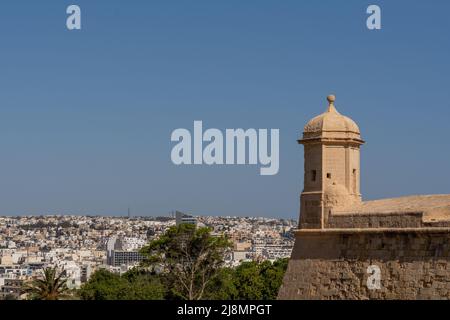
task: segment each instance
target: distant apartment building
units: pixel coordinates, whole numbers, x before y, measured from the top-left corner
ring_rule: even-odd
[[[14,276],[15,277],[27,276],[31,276],[33,271],[29,266],[21,265],[10,265],[6,266],[4,265],[0,265],[0,277],[4,275]]]
[[[117,250],[122,250],[122,245],[121,241],[118,237],[114,236],[113,235],[107,242],[107,261],[106,261],[108,265],[114,265],[113,261],[114,253]]]
[[[110,266],[117,267],[134,265],[142,262],[144,257],[136,250],[123,250],[123,243],[121,239],[116,237],[109,238],[107,245],[107,264]]]
[[[142,262],[144,257],[137,251],[119,251],[115,250],[113,253],[111,265],[117,267],[123,266],[124,265],[126,266],[136,264]]]
[[[176,211],[176,225],[178,226],[182,224],[191,224],[195,225],[197,224],[197,220],[194,216],[183,213],[179,211]]]
[[[249,251],[233,251],[232,255],[232,259],[234,263],[239,263],[245,261],[250,261],[252,253]]]
[[[124,237],[122,240],[122,246],[123,250],[127,251],[131,251],[138,250],[144,246],[147,242],[145,239],[133,237]]]
[[[80,275],[80,279],[81,283],[86,283],[89,279],[92,273],[92,269],[91,265],[87,264],[81,266]]]
[[[237,265],[244,261],[248,261],[251,260],[252,256],[252,243],[248,241],[239,241],[234,243],[233,247],[232,256],[232,265]]]
[[[67,280],[67,286],[71,289],[78,289],[81,285],[81,267],[79,266],[73,261],[67,260],[69,261],[62,261],[59,263],[59,267],[63,270],[63,273]]]
[[[282,258],[286,258],[290,257],[293,249],[293,242],[287,242],[277,241],[275,242],[266,242],[254,244],[253,249],[255,259],[256,258],[261,258],[270,260],[274,260]]]
[[[241,241],[239,242],[235,242],[233,246],[235,251],[249,251],[251,249],[252,245],[253,244],[249,241]]]
[[[8,296],[12,296],[16,299],[18,299],[22,293],[23,284],[23,280],[21,279],[7,279],[2,278],[4,279],[0,279],[0,295],[2,299]]]
[[[12,255],[5,255],[0,257],[0,265],[12,265],[13,263]]]

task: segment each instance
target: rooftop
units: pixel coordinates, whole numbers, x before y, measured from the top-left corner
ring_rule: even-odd
[[[439,195],[417,195],[369,201],[363,202],[359,205],[354,206],[333,214],[337,215],[356,214],[360,215],[369,214],[381,214],[418,213],[422,213],[424,222],[431,221],[445,221],[450,220],[450,194],[443,194]]]

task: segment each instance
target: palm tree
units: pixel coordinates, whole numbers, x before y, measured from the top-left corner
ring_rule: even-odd
[[[67,279],[63,278],[63,273],[57,273],[57,269],[48,267],[43,270],[43,278],[36,279],[24,288],[24,292],[28,294],[31,299],[36,300],[57,300],[68,296],[69,289],[67,286]]]

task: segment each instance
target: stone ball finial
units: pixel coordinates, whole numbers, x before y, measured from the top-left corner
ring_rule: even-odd
[[[328,94],[327,99],[329,103],[330,104],[334,104],[334,103],[336,99],[335,95],[331,95],[333,94],[329,95]]]

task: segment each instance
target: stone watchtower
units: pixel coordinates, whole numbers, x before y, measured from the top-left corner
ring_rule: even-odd
[[[359,129],[353,120],[340,114],[334,106],[335,98],[331,94],[328,98],[329,105],[326,112],[310,120],[304,128],[303,136],[298,142],[304,145],[304,187],[301,197],[299,229],[295,231],[295,245],[278,295],[278,299],[428,299],[441,298],[450,299],[450,195],[424,195],[367,201],[362,201],[360,191],[360,147],[364,142],[361,138]]]
[[[360,136],[360,131],[356,123],[351,119],[340,114],[334,106],[335,96],[330,94],[327,98],[329,105],[325,112],[309,121],[304,129],[303,138],[297,142],[304,145],[304,189],[301,195],[301,209],[300,226],[304,228],[323,228],[333,210],[338,211],[350,206],[361,202],[360,185],[360,147],[364,142]]]

